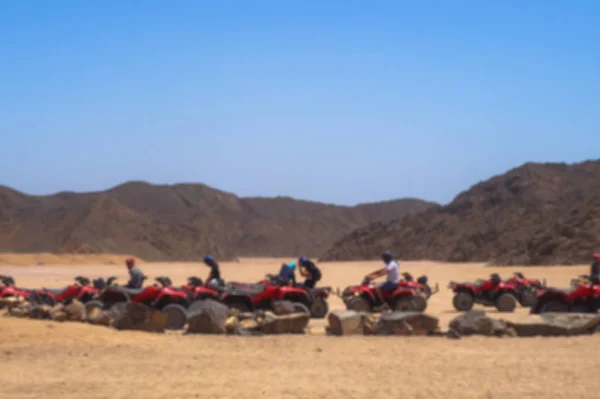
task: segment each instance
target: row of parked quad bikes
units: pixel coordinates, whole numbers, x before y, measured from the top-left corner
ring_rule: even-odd
[[[311,318],[324,318],[329,310],[327,300],[332,291],[330,287],[307,288],[301,285],[294,286],[283,284],[276,276],[268,275],[261,281],[254,283],[224,282],[218,287],[204,285],[199,277],[189,277],[186,284],[178,287],[174,286],[168,277],[157,277],[154,284],[138,289],[127,288],[116,284],[116,277],[110,277],[106,280],[100,278],[92,280],[83,276],[76,277],[74,283],[62,289],[28,289],[17,287],[13,278],[9,276],[0,276],[0,298],[22,297],[34,303],[52,305],[59,303],[66,304],[76,299],[85,304],[86,310],[90,313],[95,307],[107,311],[116,303],[130,301],[143,303],[167,314],[167,329],[182,329],[187,321],[187,311],[194,302],[209,299],[217,300],[232,308],[245,312],[271,308],[274,302],[282,300],[292,301],[296,310],[311,314]],[[596,312],[600,307],[600,285],[593,285],[585,275],[571,281],[571,289],[567,290],[547,287],[545,281],[525,278],[521,272],[506,280],[502,280],[498,274],[492,274],[489,279],[472,282],[450,282],[448,287],[454,291],[453,304],[457,311],[468,311],[476,304],[495,307],[500,312],[512,312],[518,304],[531,308],[531,313],[554,312]],[[394,292],[384,292],[383,297],[386,303],[382,303],[375,291],[375,285],[366,279],[359,285],[350,286],[335,294],[342,298],[347,309],[366,312],[380,311],[383,307],[401,311],[424,311],[431,296],[440,291],[438,284],[433,290],[428,284],[428,276],[421,276],[416,280],[408,273],[403,273],[403,278]]]

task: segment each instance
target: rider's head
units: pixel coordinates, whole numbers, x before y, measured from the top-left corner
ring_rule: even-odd
[[[293,270],[295,270],[296,266],[296,263],[295,262],[292,262],[288,263],[288,266]]]
[[[386,264],[392,261],[393,260],[393,256],[391,252],[387,250],[380,254],[381,258]]]
[[[130,257],[128,258],[127,258],[125,262],[128,269],[134,268],[135,262],[134,258]]]
[[[205,255],[203,259],[204,263],[209,266],[214,266],[216,262],[215,261],[212,255]]]
[[[299,259],[299,263],[304,266],[305,265],[309,262],[308,258],[304,256],[301,256]]]

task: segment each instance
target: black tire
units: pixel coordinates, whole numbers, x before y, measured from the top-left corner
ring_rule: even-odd
[[[371,306],[368,301],[361,297],[357,296],[348,301],[345,307],[349,310],[353,310],[359,312],[371,312]]]
[[[393,310],[396,311],[406,312],[410,311],[414,311],[416,310],[415,305],[414,298],[412,298],[400,297],[395,300],[393,306]]]
[[[521,295],[519,301],[522,307],[531,307],[535,304],[536,300],[536,292],[532,290],[525,290]]]
[[[98,300],[92,300],[85,303],[86,314],[86,318],[91,313],[94,308],[98,308],[101,310],[106,310],[105,308],[105,304],[102,302]]]
[[[310,310],[303,303],[299,302],[293,302],[294,312],[295,313],[304,313],[310,315]]]
[[[569,311],[569,308],[567,304],[562,301],[556,300],[551,300],[546,303],[541,305],[539,308],[539,313],[554,312],[556,312],[565,313]]]
[[[496,309],[500,312],[513,312],[516,307],[517,301],[513,295],[509,293],[505,293],[500,295],[496,298],[495,305]]]
[[[167,316],[167,320],[165,328],[168,330],[179,330],[183,328],[187,322],[187,312],[185,308],[181,305],[177,304],[168,304],[160,311]]]
[[[310,308],[311,317],[314,318],[320,319],[324,318],[328,314],[329,310],[328,304],[326,300],[322,298],[316,298],[313,302]]]
[[[424,312],[426,309],[428,304],[426,299],[425,294],[419,293],[418,292],[412,300],[414,309],[419,312]]]
[[[468,311],[472,309],[474,304],[474,296],[467,292],[459,292],[454,295],[453,300],[453,304],[454,308],[458,311],[464,312]]]

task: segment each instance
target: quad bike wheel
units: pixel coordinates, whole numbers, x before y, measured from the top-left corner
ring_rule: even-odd
[[[359,312],[371,312],[371,308],[370,304],[363,298],[358,296],[351,299],[347,302],[346,306],[348,310],[353,310]]]
[[[531,290],[525,290],[521,295],[520,299],[519,301],[522,307],[530,307],[534,305],[536,301],[536,295],[535,291]]]
[[[415,310],[414,298],[409,299],[407,298],[398,298],[394,303],[393,310],[396,311],[400,311],[404,312],[411,311]]]
[[[495,305],[496,309],[500,312],[513,312],[516,306],[517,301],[513,295],[508,293],[501,294],[496,300]]]
[[[424,312],[427,307],[427,302],[426,298],[424,294],[418,293],[412,300],[414,310],[418,311],[419,312]]]
[[[569,308],[567,304],[561,301],[556,300],[552,300],[544,304],[540,307],[540,313],[551,312],[561,312],[561,313],[570,311],[569,310]]]
[[[453,299],[453,305],[457,311],[463,312],[468,311],[472,309],[474,304],[474,297],[470,294],[466,292],[458,292]]]
[[[326,300],[322,298],[316,298],[313,302],[310,308],[311,317],[314,318],[324,318],[327,314],[329,310],[328,304]]]
[[[297,313],[301,313],[310,314],[311,313],[307,306],[300,302],[293,302],[292,304],[294,308],[294,312]]]
[[[166,315],[167,319],[166,323],[165,328],[169,330],[178,330],[183,328],[187,322],[187,314],[186,309],[182,306],[178,304],[169,304],[162,309],[161,312]]]

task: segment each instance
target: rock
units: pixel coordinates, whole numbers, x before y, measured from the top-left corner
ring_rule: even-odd
[[[118,330],[134,330],[163,333],[165,328],[167,319],[166,314],[140,303],[132,302],[120,302],[112,306],[110,310],[112,321],[111,325]]]
[[[277,301],[273,303],[273,311],[275,315],[284,315],[293,314],[295,311],[294,305],[291,301],[285,300],[281,300],[283,301]]]
[[[339,336],[348,335],[361,335],[365,334],[366,322],[367,314],[362,312],[361,313],[351,310],[337,310],[329,313],[328,317],[329,331],[330,334]]]
[[[10,308],[10,307],[19,305],[26,302],[24,298],[22,297],[16,297],[12,296],[10,297],[0,298],[0,309],[6,307]]]
[[[107,326],[111,325],[112,319],[110,313],[103,310],[98,307],[93,307],[89,313],[87,313],[87,319],[88,323],[96,325],[102,325]]]
[[[447,338],[452,339],[461,339],[461,335],[455,330],[451,329],[447,331],[446,336]]]
[[[50,309],[49,314],[50,318],[54,320],[55,319],[55,315],[59,313],[64,313],[64,305],[60,303],[55,305]]]
[[[251,312],[240,312],[237,316],[240,321],[247,320],[255,320],[256,318],[256,314]]]
[[[257,321],[254,319],[245,319],[240,321],[239,326],[241,328],[245,330],[252,331],[259,331],[261,328]]]
[[[373,333],[376,335],[428,335],[436,333],[439,329],[439,320],[435,317],[419,312],[395,312],[387,312],[382,314],[373,327]]]
[[[493,319],[487,316],[483,310],[471,310],[460,315],[453,319],[449,324],[449,329],[455,331],[462,336],[478,335],[493,336],[502,336],[507,335],[507,325],[503,320]]]
[[[51,307],[48,305],[38,305],[36,306],[32,306],[30,310],[28,315],[30,318],[37,319],[49,319],[50,317],[50,313]]]
[[[227,332],[226,327],[226,323],[229,317],[229,308],[220,302],[210,299],[206,299],[201,301],[197,301],[193,303],[188,312],[188,326],[187,333],[219,334],[223,334]]]
[[[516,321],[506,321],[508,327],[513,329],[518,337],[544,336],[568,336],[590,334],[595,333],[600,325],[600,314],[574,313],[549,313],[538,315],[528,315]]]
[[[70,321],[86,321],[86,313],[85,306],[79,301],[76,299],[69,304],[64,307],[64,311],[67,315],[67,319]]]
[[[23,317],[28,317],[30,308],[26,306],[14,306],[9,308],[9,312],[8,312],[11,316],[25,318]]]
[[[52,314],[51,318],[53,321],[62,322],[66,321],[68,317],[67,318],[67,314],[63,311],[59,311]]]
[[[297,313],[286,315],[275,315],[271,316],[267,311],[263,320],[258,324],[262,324],[262,331],[266,334],[303,334],[310,320],[310,315],[305,313]]]
[[[239,326],[239,322],[238,318],[234,316],[231,316],[226,320],[225,325],[225,329],[227,333],[232,334],[236,332]]]

